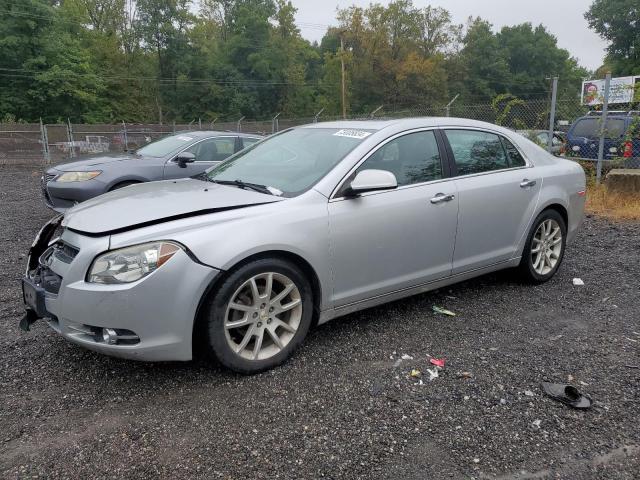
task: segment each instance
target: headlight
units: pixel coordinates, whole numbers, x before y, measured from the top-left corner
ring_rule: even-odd
[[[162,266],[178,251],[182,249],[180,245],[170,242],[152,242],[111,251],[99,256],[94,260],[87,276],[87,281],[91,283],[110,284],[120,284],[134,282],[148,275]]]
[[[66,172],[57,177],[54,181],[63,183],[72,182],[78,182],[90,180],[96,177],[102,173],[101,171],[86,171],[88,172],[81,171],[76,172]]]

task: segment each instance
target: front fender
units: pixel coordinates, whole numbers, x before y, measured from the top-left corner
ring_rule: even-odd
[[[305,194],[288,200],[236,209],[193,218],[185,218],[112,235],[112,248],[159,239],[173,240],[185,245],[199,262],[219,270],[227,271],[248,257],[271,251],[287,252],[301,257],[314,269],[323,293],[320,308],[325,309],[332,289],[332,282],[328,235],[327,198],[316,192],[310,191]]]

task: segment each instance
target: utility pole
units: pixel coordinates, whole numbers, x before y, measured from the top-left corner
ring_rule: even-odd
[[[344,44],[342,34],[340,38],[341,54],[340,56],[341,60],[341,89],[342,107],[342,111],[343,119],[346,119],[346,113],[345,90],[345,75],[344,52]]]

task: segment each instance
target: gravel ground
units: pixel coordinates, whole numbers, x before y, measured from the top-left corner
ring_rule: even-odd
[[[283,367],[254,377],[242,377],[204,363],[143,364],[100,356],[67,343],[38,321],[30,334],[18,331],[22,308],[18,284],[25,261],[24,256],[39,226],[53,215],[42,206],[38,191],[39,172],[27,167],[2,167],[0,174],[0,269],[0,319],[4,333],[0,338],[0,476],[7,479],[36,476],[55,478],[159,477],[176,478],[538,478],[637,478],[640,467],[640,371],[626,365],[640,365],[639,224],[617,224],[589,217],[556,277],[546,285],[534,287],[518,284],[504,274],[492,275],[343,318],[313,330],[302,349]],[[538,384],[544,380],[566,382],[569,378],[597,401],[591,411],[574,411],[542,395]],[[426,373],[429,355],[448,359],[437,379],[420,383],[408,375],[413,367]],[[435,303],[457,312],[457,317],[436,316],[431,309]],[[572,277],[582,277],[585,287],[572,286]],[[412,355],[414,360],[400,360],[402,354]]]

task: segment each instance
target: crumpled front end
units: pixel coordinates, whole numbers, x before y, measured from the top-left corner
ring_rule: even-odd
[[[110,250],[110,236],[90,237],[65,229],[57,236],[61,218],[57,217],[42,228],[30,251],[27,270],[23,282],[24,301],[27,314],[20,324],[24,330],[40,317],[46,319],[50,326],[68,340],[89,349],[113,356],[148,361],[190,360],[192,356],[192,332],[199,301],[219,271],[196,261],[186,250],[180,250],[160,268],[137,281],[121,284],[100,284],[87,282],[87,274],[96,256]]]

